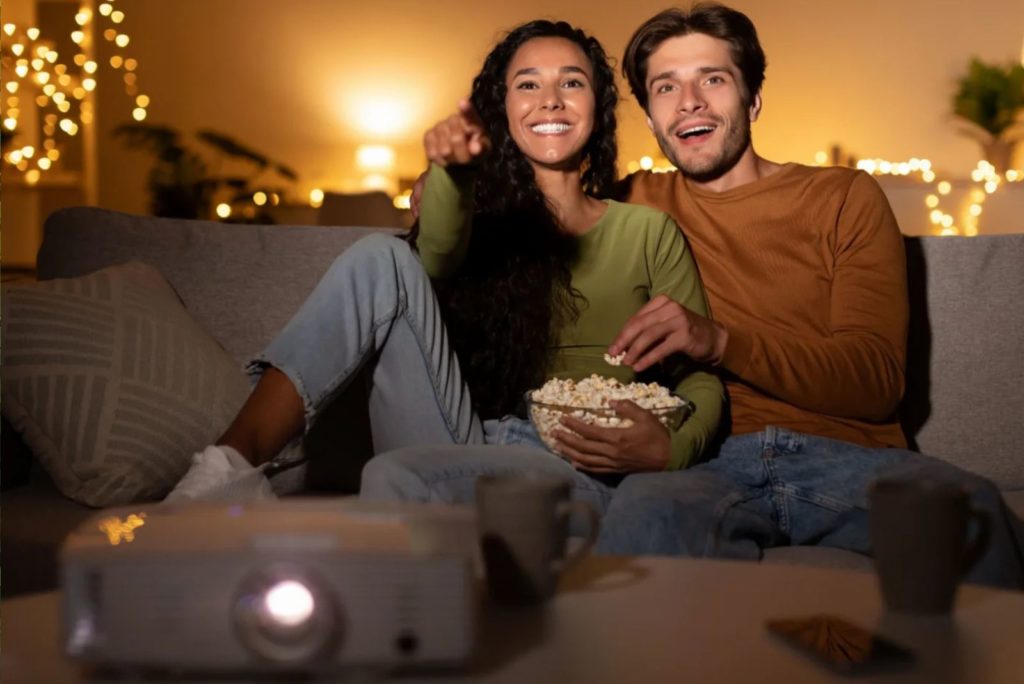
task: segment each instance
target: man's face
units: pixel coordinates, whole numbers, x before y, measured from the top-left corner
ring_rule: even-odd
[[[704,181],[716,179],[730,171],[748,150],[752,150],[750,142],[750,125],[760,112],[760,96],[756,93],[746,105],[746,90],[741,73],[732,58],[729,43],[705,34],[694,33],[665,40],[649,57],[646,87],[648,95],[648,125],[657,138],[662,151],[673,164],[687,175]]]

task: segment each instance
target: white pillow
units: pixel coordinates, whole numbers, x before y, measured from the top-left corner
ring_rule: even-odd
[[[248,395],[249,384],[231,357],[191,318],[169,284],[154,267],[134,261],[79,278],[51,280],[5,288],[2,304],[2,413],[19,432],[61,492],[80,503],[100,508],[162,498],[187,470],[192,453],[211,443],[222,433]]]

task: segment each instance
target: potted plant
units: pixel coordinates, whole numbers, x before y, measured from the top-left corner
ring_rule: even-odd
[[[156,155],[156,163],[149,173],[147,184],[150,194],[150,211],[157,216],[199,219],[214,218],[213,205],[217,195],[227,193],[225,200],[232,208],[232,219],[273,223],[265,208],[253,204],[253,196],[261,190],[267,197],[284,195],[283,187],[264,181],[264,173],[269,171],[290,182],[297,180],[297,174],[286,165],[273,161],[230,137],[212,130],[202,130],[195,133],[197,138],[222,157],[241,162],[251,172],[247,175],[222,175],[211,173],[210,166],[204,156],[188,147],[177,130],[165,125],[139,123],[121,124],[113,130],[113,135],[123,140],[129,147],[144,149]]]
[[[1009,168],[1015,146],[1024,136],[1024,64],[1014,64],[1003,66],[983,63],[979,58],[972,58],[966,74],[959,79],[957,91],[953,99],[954,113],[969,125],[965,131],[980,142],[986,159],[1002,174]]]

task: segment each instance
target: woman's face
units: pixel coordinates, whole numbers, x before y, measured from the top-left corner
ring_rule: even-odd
[[[581,162],[581,152],[594,129],[595,101],[592,65],[582,49],[572,41],[555,36],[530,39],[518,48],[511,61],[506,74],[507,93],[505,102],[511,138],[534,166],[559,169],[578,168]]]

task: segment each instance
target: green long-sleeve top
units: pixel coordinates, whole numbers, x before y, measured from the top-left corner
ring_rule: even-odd
[[[675,220],[661,211],[607,200],[608,209],[590,230],[578,237],[579,247],[575,261],[570,265],[573,287],[586,299],[577,321],[561,329],[552,368],[548,368],[548,376],[580,380],[594,373],[627,382],[635,381],[635,373],[628,366],[611,366],[604,361],[604,354],[627,320],[651,298],[663,293],[698,314],[708,315],[708,305],[693,259]],[[454,274],[465,259],[471,235],[471,191],[468,183],[458,184],[445,169],[433,165],[428,175],[421,203],[418,249],[423,263],[431,277],[443,279]],[[677,393],[694,403],[696,410],[671,436],[671,457],[665,469],[676,470],[698,461],[718,429],[724,398],[723,386],[715,375],[702,371],[687,372],[681,368],[670,380]]]

